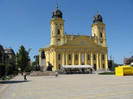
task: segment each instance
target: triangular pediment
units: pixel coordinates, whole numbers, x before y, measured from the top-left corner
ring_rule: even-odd
[[[96,43],[90,39],[84,36],[81,36],[71,41],[64,44],[63,46],[75,46],[88,47],[100,47],[102,46]]]

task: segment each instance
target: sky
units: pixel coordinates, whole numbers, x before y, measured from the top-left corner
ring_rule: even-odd
[[[96,13],[96,10],[98,10],[98,13],[103,17],[103,21],[106,25],[105,30],[106,28],[106,34],[108,49],[108,57],[114,59],[115,63],[122,64],[123,62],[124,57],[131,57],[133,54],[133,45],[132,47],[133,39],[133,0],[0,0],[0,43],[4,48],[8,48],[11,47],[14,51],[16,54],[22,44],[26,49],[27,50],[31,48],[30,57],[33,62],[34,60],[33,56],[38,55],[39,53],[39,49],[42,48],[47,45],[50,44],[50,34],[51,36],[50,29],[51,29],[50,25],[50,21],[52,18],[52,13],[56,8],[56,1],[58,4],[59,8],[62,12],[63,14],[63,18],[65,21],[64,31],[68,34],[70,34],[73,32],[74,35],[78,34],[83,35],[91,35],[92,31],[91,30],[91,26],[93,22],[93,17]]]

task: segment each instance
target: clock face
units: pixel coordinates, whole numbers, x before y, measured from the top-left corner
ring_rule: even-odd
[[[60,26],[57,26],[57,29],[60,29]]]
[[[102,32],[102,30],[99,31]]]
[[[60,11],[57,11],[57,15],[60,15]]]

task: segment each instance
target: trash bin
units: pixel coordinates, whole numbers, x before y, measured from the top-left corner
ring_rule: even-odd
[[[133,75],[133,67],[129,66],[118,66],[120,67],[115,67],[115,75],[118,76]]]

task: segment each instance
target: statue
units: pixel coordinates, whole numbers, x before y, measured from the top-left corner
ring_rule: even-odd
[[[45,54],[44,49],[41,53],[41,59],[45,59]]]
[[[52,71],[53,66],[48,62],[47,72],[48,71]]]

